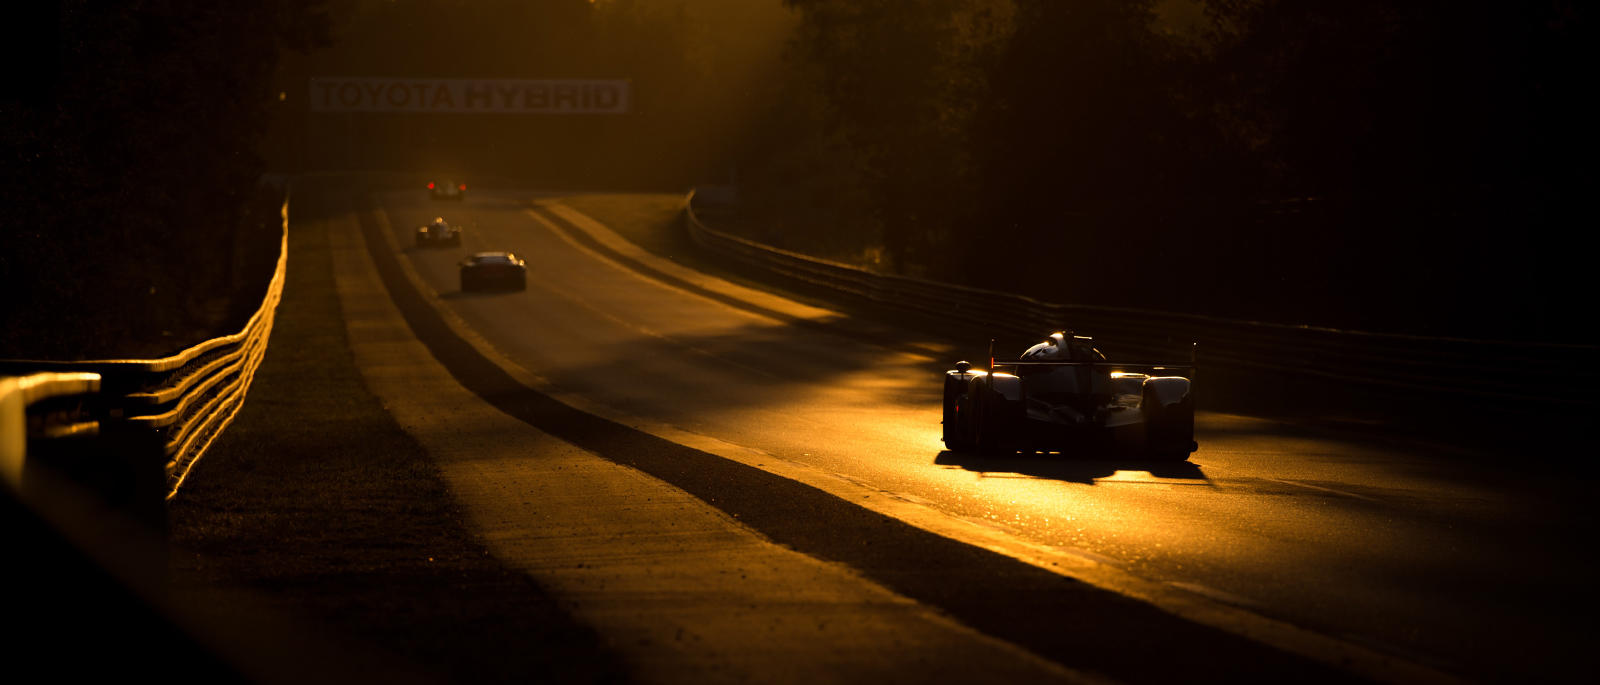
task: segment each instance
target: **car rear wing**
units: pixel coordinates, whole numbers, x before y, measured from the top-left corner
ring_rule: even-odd
[[[1197,368],[1197,345],[1190,344],[1190,359],[1186,362],[1130,362],[1106,360],[1081,360],[1059,361],[1027,360],[1020,359],[998,360],[993,356],[993,339],[990,344],[990,373],[1003,369],[1013,371],[1023,366],[1076,367],[1109,367],[1115,370],[1162,371],[1185,371],[1181,375],[1192,378]]]
[[[1188,376],[1192,375],[1197,367],[1193,364],[1157,362],[1123,362],[1106,360],[1084,361],[1041,361],[1019,360],[995,360],[991,366],[991,371],[1013,371],[1019,367],[1108,367],[1115,371],[1182,371],[1187,373],[1172,374]]]

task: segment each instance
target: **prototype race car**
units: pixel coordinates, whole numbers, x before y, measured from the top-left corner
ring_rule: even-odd
[[[441,217],[437,217],[430,224],[418,227],[415,235],[416,247],[423,247],[437,245],[459,246],[461,242],[461,232],[459,228],[452,226]]]
[[[1194,439],[1194,405],[1191,389],[1194,366],[1193,355],[1188,363],[1124,363],[1108,361],[1090,338],[1059,331],[1025,351],[1018,360],[994,361],[992,350],[989,371],[973,370],[965,360],[945,374],[943,398],[943,441],[950,451],[984,453],[1054,451],[1066,453],[1093,451],[1140,454],[1157,459],[1185,460],[1198,446]]]
[[[526,262],[511,252],[479,252],[460,262],[460,273],[461,291],[466,292],[494,289],[516,290],[521,291],[526,289]]]
[[[430,198],[436,200],[464,200],[465,193],[467,188],[466,184],[447,179],[441,182],[437,181],[430,181],[427,185],[430,192]]]

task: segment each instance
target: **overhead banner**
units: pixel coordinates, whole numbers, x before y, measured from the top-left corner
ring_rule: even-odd
[[[624,80],[425,79],[313,77],[310,81],[311,111],[319,112],[452,113],[511,114],[621,114],[628,112],[630,101],[630,81]]]

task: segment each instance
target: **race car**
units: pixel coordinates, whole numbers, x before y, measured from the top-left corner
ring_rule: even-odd
[[[526,289],[526,262],[512,252],[478,252],[459,263],[461,290],[467,292],[494,289],[516,290],[521,291]]]
[[[1027,349],[1017,360],[996,361],[991,350],[989,370],[975,370],[964,360],[945,373],[943,399],[943,442],[952,452],[1060,452],[1064,454],[1136,454],[1157,459],[1185,460],[1199,447],[1194,438],[1194,404],[1191,388],[1194,371],[1193,349],[1188,363],[1129,363],[1109,361],[1090,338],[1062,331]]]
[[[461,242],[461,232],[459,228],[452,226],[442,217],[437,217],[427,225],[417,227],[415,237],[415,243],[417,247],[422,247],[438,245],[459,246]]]
[[[465,193],[467,188],[466,184],[447,179],[442,181],[430,181],[427,185],[430,192],[430,198],[436,200],[464,200]]]

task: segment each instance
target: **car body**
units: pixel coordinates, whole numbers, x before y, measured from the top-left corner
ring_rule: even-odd
[[[470,292],[489,290],[513,290],[520,291],[526,289],[526,262],[511,252],[492,251],[476,253],[459,263],[461,291]]]
[[[1134,453],[1158,459],[1185,460],[1198,446],[1194,439],[1193,357],[1186,363],[1124,363],[1109,361],[1089,337],[1058,331],[1014,360],[996,361],[991,357],[989,370],[974,370],[967,361],[945,374],[943,398],[943,441],[954,452],[991,452]]]
[[[415,234],[415,243],[417,247],[438,246],[461,246],[461,230],[457,227],[450,225],[443,217],[436,217],[433,221],[426,225],[418,227]]]
[[[451,200],[460,201],[464,199],[467,188],[465,183],[449,179],[431,181],[427,184],[430,194],[430,198],[436,200]]]

